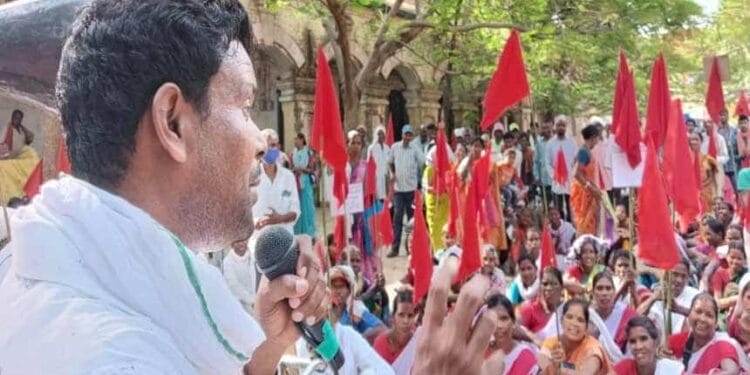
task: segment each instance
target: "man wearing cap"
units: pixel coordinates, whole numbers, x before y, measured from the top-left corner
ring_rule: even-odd
[[[260,182],[258,190],[258,200],[253,206],[253,216],[255,220],[255,228],[259,230],[267,226],[276,225],[283,227],[293,234],[293,228],[300,212],[299,201],[295,178],[292,172],[285,168],[278,165],[277,160],[281,153],[278,148],[268,148],[262,159],[262,170],[260,174]]]
[[[503,140],[504,126],[502,122],[496,122],[493,127],[491,146],[491,153],[493,162],[497,162],[501,160],[503,156]]]
[[[419,172],[424,164],[425,159],[424,155],[419,147],[412,143],[414,136],[414,131],[411,125],[407,124],[402,127],[402,140],[393,144],[391,151],[391,159],[390,163],[391,177],[394,183],[394,190],[393,203],[394,211],[393,224],[394,240],[388,257],[394,257],[398,255],[401,242],[401,238],[404,213],[410,220],[413,215],[413,209],[412,205],[414,197],[414,191],[418,188],[419,176]]]

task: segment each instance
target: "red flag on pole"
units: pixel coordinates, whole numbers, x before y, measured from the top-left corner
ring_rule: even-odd
[[[617,130],[618,122],[615,120],[619,117],[625,92],[625,85],[629,73],[629,69],[624,51],[620,50],[619,59],[619,66],[616,78],[616,83],[614,95],[612,115],[612,122],[610,130],[611,134],[615,134]]]
[[[646,136],[654,140],[656,148],[658,148],[664,145],[669,119],[670,101],[670,93],[667,72],[665,62],[661,53],[653,65],[650,86],[650,90],[647,109]]]
[[[723,91],[720,73],[718,65],[718,59],[714,56],[709,76],[707,92],[706,91],[705,105],[711,119],[716,124],[721,124],[720,114],[726,107],[724,99]]]
[[[41,185],[43,184],[43,160],[40,159],[28,179],[24,186],[23,190],[27,198],[32,198],[39,193]]]
[[[740,93],[735,109],[735,116],[745,115],[746,116],[750,116],[750,103],[749,103],[744,91],[743,89]]]
[[[383,205],[383,209],[377,214],[370,219],[372,220],[377,220],[377,231],[373,230],[370,232],[375,233],[375,245],[379,248],[386,246],[391,246],[394,240],[394,237],[389,207],[389,198],[386,198]]]
[[[459,207],[460,187],[457,180],[458,178],[454,172],[449,173],[448,181],[450,198],[448,229],[448,234],[453,238],[458,238],[458,226],[460,206]]]
[[[433,268],[429,236],[423,214],[422,207],[422,198],[420,192],[416,190],[414,200],[415,207],[414,216],[414,223],[411,241],[411,252],[410,267],[414,276],[414,290],[413,301],[417,305],[428,292]]]
[[[718,154],[717,150],[716,139],[716,131],[715,124],[719,124],[717,123],[716,123],[712,126],[711,131],[708,132],[708,149],[707,151],[708,155],[715,159],[717,158],[717,154]]]
[[[394,136],[395,130],[392,115],[393,114],[389,114],[388,119],[386,133],[386,137],[385,142],[388,146],[392,146],[395,141],[395,134]]]
[[[559,184],[565,186],[567,183],[569,178],[567,164],[562,148],[560,148],[556,155],[554,166],[553,176],[553,180]]]
[[[334,241],[335,247],[333,257],[337,263],[341,258],[342,253],[347,244],[347,239],[345,215],[340,215],[336,217],[334,232]]]
[[[550,266],[555,267],[557,266],[556,258],[556,254],[553,241],[549,229],[549,224],[543,224],[543,230],[541,234],[541,247],[540,245],[541,252],[540,267],[539,271],[541,273],[546,268]]]
[[[667,193],[672,200],[676,210],[680,215],[681,231],[687,231],[687,225],[697,217],[700,210],[700,193],[699,184],[695,180],[696,176],[692,165],[684,162],[686,155],[690,155],[689,143],[687,137],[687,130],[685,126],[681,102],[678,98],[671,102],[669,123],[664,146],[663,167]]]
[[[333,170],[333,195],[337,200],[339,205],[344,204],[348,191],[348,185],[346,179],[346,170],[347,156],[339,110],[333,79],[323,49],[319,46],[317,56],[316,83],[310,144],[312,149],[318,151],[325,162]]]
[[[664,269],[671,269],[679,262],[680,258],[671,222],[667,198],[663,186],[655,149],[652,142],[648,142],[648,147],[642,185],[638,195],[638,207],[649,207],[648,215],[638,215],[638,256],[648,265]]]
[[[370,155],[367,162],[365,178],[364,204],[365,208],[372,206],[376,199],[377,193],[377,166],[374,159],[372,155]]]
[[[491,159],[491,153],[489,150],[485,150],[484,155],[478,159],[472,167],[471,176],[471,181],[476,184],[477,203],[479,208],[480,202],[486,197],[489,190]]]
[[[56,165],[56,169],[57,173],[64,172],[62,173],[71,174],[71,165],[68,156],[64,138],[61,137],[59,143],[58,147]]]
[[[499,58],[497,67],[488,85],[483,102],[483,116],[480,124],[482,129],[487,129],[493,125],[502,115],[506,110],[519,102],[529,95],[530,91],[527,78],[522,52],[522,48],[518,31],[513,29],[505,45],[502,53]]]
[[[462,254],[456,280],[460,282],[465,280],[469,277],[481,267],[479,236],[477,212],[479,206],[477,200],[477,179],[472,178],[466,197],[466,203],[462,214],[463,220],[463,227]]]
[[[450,163],[448,151],[448,146],[444,128],[441,124],[438,129],[436,140],[436,150],[433,171],[433,185],[435,190],[435,194],[442,194],[447,192],[446,175],[450,168]]]
[[[630,167],[635,168],[641,161],[641,153],[640,149],[641,135],[639,125],[639,119],[633,75],[628,71],[627,62],[623,52],[621,52],[620,71],[617,78],[623,77],[623,86],[622,96],[619,100],[616,97],[614,101],[620,105],[619,109],[615,108],[615,113],[617,117],[613,117],[613,128],[615,128],[615,141],[626,154]],[[620,93],[616,92],[616,96]]]

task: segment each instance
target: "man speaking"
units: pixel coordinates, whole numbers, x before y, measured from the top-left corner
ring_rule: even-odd
[[[13,239],[5,250],[12,253],[10,269],[0,285],[0,373],[10,374],[236,374],[244,367],[247,373],[273,373],[283,351],[299,337],[296,321],[317,322],[325,313],[328,301],[324,279],[310,256],[303,255],[294,274],[263,283],[256,298],[256,323],[228,290],[220,274],[198,259],[194,253],[225,248],[235,241],[248,238],[253,230],[252,210],[259,173],[257,157],[266,147],[255,124],[244,114],[256,94],[256,78],[248,53],[252,37],[247,14],[237,1],[100,0],[89,3],[78,16],[62,52],[56,92],[74,176],[48,183],[31,205],[17,212],[12,220]]]

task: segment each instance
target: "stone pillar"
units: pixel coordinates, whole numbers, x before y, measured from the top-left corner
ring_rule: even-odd
[[[43,143],[43,149],[40,156],[43,160],[43,177],[45,181],[52,178],[56,178],[56,167],[57,155],[59,148],[59,143],[62,138],[62,128],[61,121],[57,113],[43,112],[42,115],[42,133],[40,139]]]
[[[281,91],[280,101],[284,115],[283,127],[284,137],[284,150],[291,150],[294,146],[294,140],[297,132],[301,132],[309,137],[314,101],[314,87],[315,83],[314,79],[308,78],[297,77],[280,83],[278,86]]]
[[[420,90],[420,106],[421,116],[420,121],[425,118],[430,117],[435,121],[440,117],[439,113],[441,109],[440,103],[439,101],[442,95],[442,91],[427,89],[424,88]]]
[[[387,120],[385,117],[385,112],[388,105],[388,87],[372,86],[366,88],[362,95],[360,102],[360,113],[358,117],[368,130],[368,143],[372,142],[372,136],[374,127],[380,125],[387,125]]]

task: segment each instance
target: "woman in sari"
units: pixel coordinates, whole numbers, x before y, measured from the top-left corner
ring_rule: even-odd
[[[750,275],[745,275],[741,280],[739,284],[739,294],[740,298],[737,301],[732,312],[728,325],[727,333],[741,345],[745,353],[750,352]]]
[[[574,298],[565,303],[562,310],[561,330],[560,335],[550,337],[544,340],[539,357],[540,374],[579,374],[602,375],[607,374],[610,368],[609,360],[606,352],[595,338],[587,334],[587,328],[589,321],[589,313],[588,304],[584,299]]]
[[[363,260],[363,273],[365,278],[371,282],[374,280],[375,273],[379,272],[380,266],[376,252],[372,242],[372,238],[370,234],[369,227],[366,222],[364,212],[351,214],[351,243],[362,250]],[[353,130],[348,138],[347,147],[348,162],[347,167],[349,174],[349,185],[360,184],[364,188],[367,165],[366,161],[362,160],[361,155],[363,144],[361,135],[357,132]]]
[[[619,348],[623,349],[627,340],[625,327],[630,318],[636,316],[637,312],[625,303],[616,300],[616,293],[613,279],[611,274],[606,270],[595,275],[593,279],[593,300],[594,310],[604,322],[609,334]]]
[[[651,320],[646,317],[636,316],[629,320],[625,329],[627,337],[627,344],[632,354],[632,358],[626,358],[616,363],[613,367],[613,372],[617,375],[635,375],[680,374],[684,371],[684,367],[681,362],[670,359],[658,357],[658,349],[660,344],[659,337],[659,332]]]
[[[597,186],[597,168],[595,160],[593,159],[591,151],[599,139],[599,128],[595,125],[588,125],[582,130],[582,134],[584,141],[584,145],[579,150],[575,159],[574,178],[571,184],[571,189],[570,202],[576,229],[579,234],[592,234],[596,233],[596,226],[599,214],[599,199],[601,194]]]
[[[314,238],[316,233],[315,226],[315,213],[313,185],[313,174],[315,170],[315,160],[312,152],[307,146],[305,135],[299,132],[295,140],[295,149],[292,156],[292,162],[293,171],[297,179],[299,193],[300,207],[300,216],[294,226],[294,234],[307,234]]]
[[[579,295],[591,290],[591,284],[593,276],[605,269],[604,265],[597,263],[599,258],[600,254],[604,253],[604,242],[597,238],[591,235],[583,235],[575,240],[569,252],[568,258],[574,260],[575,264],[571,265],[567,270],[564,278],[565,288],[568,292],[574,295]]]
[[[697,132],[692,132],[689,136],[690,147],[693,152],[693,162],[696,169],[696,174],[699,178],[701,188],[700,191],[700,199],[702,210],[707,213],[712,207],[713,199],[718,195],[718,186],[716,178],[719,170],[716,162],[711,156],[704,154],[700,151],[703,138],[701,134]],[[696,164],[695,157],[699,158]]]
[[[538,366],[536,362],[537,353],[536,348],[528,343],[520,341],[516,341],[513,337],[513,333],[515,324],[515,316],[512,304],[503,294],[497,293],[490,296],[487,301],[487,309],[493,309],[497,314],[497,325],[488,349],[487,358],[494,352],[499,350],[503,352],[504,356],[504,368],[503,375],[517,375],[536,374],[538,370]]]
[[[524,253],[519,258],[517,262],[518,274],[510,286],[507,293],[508,297],[513,305],[519,305],[524,302],[528,301],[532,301],[537,297],[540,286],[540,282],[538,276],[538,268],[535,259],[528,254]]]
[[[558,328],[553,317],[554,313],[560,314],[563,297],[563,282],[561,272],[553,267],[547,267],[542,271],[540,292],[536,299],[523,303],[519,311],[519,319],[518,326],[524,330],[529,339],[538,343],[547,338],[558,334]]]
[[[433,146],[427,154],[425,168],[423,173],[422,182],[425,192],[426,221],[427,221],[432,249],[441,249],[445,247],[442,237],[442,228],[448,222],[450,198],[447,190],[437,193],[434,176],[435,168],[434,164],[436,160],[437,147]]]
[[[663,350],[664,354],[683,361],[686,366],[686,372],[690,374],[738,374],[741,370],[746,371],[750,370],[750,365],[747,357],[739,344],[726,333],[717,331],[718,307],[713,297],[706,293],[700,293],[693,301],[688,318],[690,330],[678,333],[668,337],[668,348]]]
[[[414,336],[416,310],[412,300],[412,292],[408,290],[401,290],[395,295],[393,306],[392,328],[387,331],[380,334],[373,343],[373,347],[378,354],[387,362],[392,365],[398,360],[413,363],[414,360],[413,353],[404,352],[405,348],[410,345],[414,346]]]

